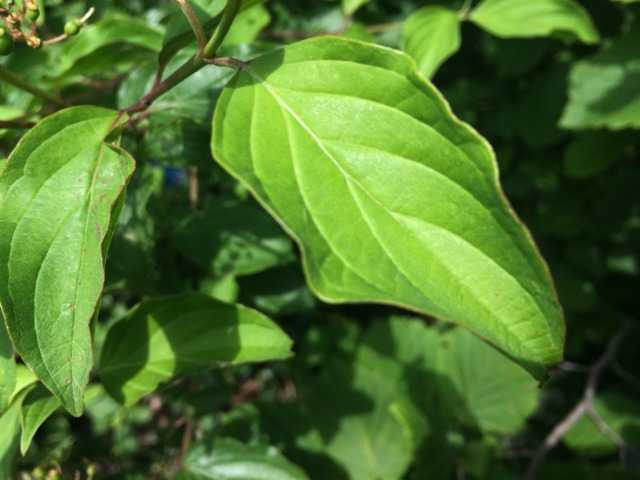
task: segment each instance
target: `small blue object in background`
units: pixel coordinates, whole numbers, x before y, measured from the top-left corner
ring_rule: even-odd
[[[163,166],[164,178],[164,189],[170,189],[182,187],[186,186],[188,182],[188,174],[186,169],[177,167],[171,167]]]

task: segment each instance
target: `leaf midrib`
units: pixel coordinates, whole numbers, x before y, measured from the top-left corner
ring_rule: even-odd
[[[347,172],[343,168],[340,164],[326,148],[320,138],[318,138],[312,130],[278,94],[274,87],[249,67],[246,70],[252,77],[262,85],[267,92],[271,95],[281,108],[288,112],[291,116],[311,137],[321,150],[330,160],[348,182],[357,185],[363,192],[398,224],[399,228],[406,232],[407,236],[413,239],[416,244],[422,249],[422,245],[411,233],[407,231],[403,225],[398,222],[392,212],[382,204],[379,200],[372,196],[370,192],[360,184],[358,180],[354,178]],[[494,260],[465,239],[454,232],[445,229],[452,235],[466,243],[486,257],[500,269],[504,271],[510,278],[513,278],[520,287],[533,302],[536,307],[547,324],[550,328],[550,321],[535,298],[521,282]],[[409,284],[424,298],[430,303],[434,304],[434,302],[426,297],[424,293],[418,288],[410,277],[397,265],[396,265]],[[514,335],[509,325],[499,324],[510,336],[518,337]],[[382,250],[386,252],[386,248],[382,245],[375,235],[373,235]],[[342,262],[353,271],[356,271],[341,257]],[[465,155],[478,169],[479,167],[468,156],[465,151]],[[392,108],[387,105],[378,102],[374,102],[388,108]],[[432,129],[448,141],[450,141],[435,129]],[[352,196],[353,201],[357,205],[357,200]],[[443,268],[447,269],[446,264],[441,264]],[[331,245],[326,238],[324,239],[327,244]],[[550,335],[551,329],[549,328],[547,335]],[[452,277],[457,278],[450,270]],[[332,254],[337,255],[334,249]],[[437,224],[432,226],[440,228]],[[387,255],[394,264],[392,258]],[[287,90],[294,90],[283,87]],[[454,183],[458,183],[451,179],[450,179]],[[461,184],[462,189],[466,190]],[[507,235],[509,239],[512,236]],[[474,196],[469,192],[472,197]]]

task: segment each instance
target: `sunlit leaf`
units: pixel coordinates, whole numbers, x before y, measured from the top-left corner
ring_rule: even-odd
[[[492,151],[477,133],[455,118],[438,92],[419,75],[407,57],[393,50],[341,39],[328,37],[303,41],[255,60],[234,77],[221,96],[214,115],[212,148],[215,158],[245,184],[300,244],[310,285],[322,299],[334,302],[358,302],[371,301],[394,304],[458,322],[509,354],[538,378],[561,359],[564,325],[549,275],[528,234],[503,197],[497,179],[497,168]]]
[[[94,107],[78,107],[59,112],[44,119],[24,137],[10,156],[0,178],[0,269],[3,280],[0,284],[0,301],[10,336],[18,353],[71,414],[81,415],[83,406],[82,397],[92,363],[91,337],[89,323],[97,306],[104,280],[102,244],[111,222],[111,209],[124,188],[134,168],[134,162],[127,153],[104,140],[117,124],[118,112]]]

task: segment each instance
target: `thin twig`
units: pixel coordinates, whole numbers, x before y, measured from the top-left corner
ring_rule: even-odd
[[[590,367],[586,365],[582,365],[574,362],[564,361],[557,366],[558,369],[568,372],[582,373],[586,374],[590,372]]]
[[[392,22],[388,23],[376,25],[372,25],[366,28],[366,31],[371,34],[380,33],[392,30],[397,30],[402,28],[405,22]]]
[[[198,166],[189,166],[188,170],[189,180],[189,188],[188,192],[190,207],[192,211],[197,211],[199,203],[199,191]]]
[[[0,129],[7,128],[11,129],[18,128],[32,128],[36,123],[31,121],[19,120],[13,120],[1,121],[0,119]]]
[[[524,476],[524,480],[533,480],[537,471],[544,461],[549,453],[559,442],[562,438],[586,412],[592,418],[597,417],[602,420],[593,408],[593,402],[598,384],[603,371],[612,361],[622,341],[632,327],[631,322],[625,319],[619,329],[610,340],[602,356],[591,366],[583,394],[581,399],[574,407],[555,427],[548,435],[534,456]],[[620,439],[621,443],[615,442],[619,446],[624,447],[624,442]],[[607,425],[608,431],[614,433]]]
[[[594,408],[590,408],[586,413],[592,420],[600,431],[612,441],[618,448],[621,454],[622,459],[624,459],[624,454],[626,447],[624,441],[616,432],[612,430],[606,422],[597,412]]]
[[[186,453],[190,445],[193,433],[193,423],[190,419],[186,418],[184,420],[184,427],[182,439],[179,453],[176,459],[176,463],[175,467],[176,471],[181,470],[182,466]]]
[[[215,57],[217,51],[228,32],[234,20],[240,9],[242,1],[238,0],[227,0],[227,2],[221,16],[220,20],[207,44],[203,49],[202,56],[210,59]]]
[[[198,45],[198,51],[203,54],[205,46],[207,42],[205,34],[203,28],[198,19],[195,13],[187,0],[176,0],[181,9],[186,17],[191,27],[194,32]]]

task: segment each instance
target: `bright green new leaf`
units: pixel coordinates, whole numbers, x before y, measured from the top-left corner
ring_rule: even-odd
[[[20,442],[20,450],[23,455],[27,452],[33,438],[38,429],[46,419],[60,407],[60,402],[42,385],[38,384],[28,392],[22,403],[21,416],[22,432]]]
[[[176,480],[308,480],[307,475],[298,467],[291,463],[278,452],[274,447],[257,445],[247,446],[232,439],[217,439],[208,444],[198,443],[192,446],[185,456],[181,472],[177,475]]]
[[[428,6],[417,11],[408,17],[403,27],[403,50],[415,59],[421,73],[427,78],[431,78],[442,63],[460,48],[460,21],[457,11],[438,6]]]
[[[120,195],[134,169],[133,159],[119,147],[104,140],[117,125],[118,112],[97,107],[78,107],[61,111],[48,117],[33,128],[20,142],[9,158],[0,178],[0,279],[0,301],[8,330],[16,351],[70,413],[80,416],[83,406],[83,393],[92,363],[92,353],[89,323],[95,311],[104,281],[102,244],[110,224],[112,206]]]
[[[254,60],[234,77],[222,93],[214,115],[212,150],[217,161],[244,182],[301,246],[309,283],[322,299],[334,302],[379,302],[398,305],[462,324],[513,357],[539,379],[562,358],[564,324],[549,275],[528,234],[509,207],[499,187],[496,162],[490,147],[476,132],[455,118],[439,93],[417,73],[414,63],[401,53],[372,45],[328,37],[303,41]]]
[[[637,31],[614,39],[605,49],[590,58],[576,63],[570,73],[569,99],[560,122],[561,126],[570,129],[606,128],[616,130],[627,128],[640,129],[640,47],[640,32]]]
[[[599,42],[599,35],[586,10],[576,0],[483,0],[469,15],[469,19],[485,30],[499,37],[528,37],[547,36],[553,34],[569,35],[587,44]]]
[[[142,302],[111,328],[104,343],[99,369],[102,382],[109,394],[124,405],[133,405],[144,395],[154,390],[159,384],[188,371],[218,364],[232,364],[288,358],[291,354],[291,340],[276,324],[258,312],[239,305],[225,304],[202,294],[192,293],[151,299]]]

